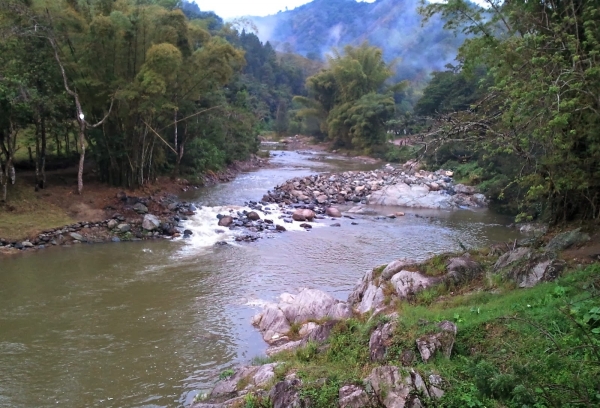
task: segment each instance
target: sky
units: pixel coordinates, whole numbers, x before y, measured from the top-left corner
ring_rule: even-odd
[[[286,7],[292,9],[310,2],[312,0],[195,0],[202,11],[213,11],[224,19],[228,19],[241,16],[262,16],[274,14],[280,11],[285,11]],[[371,2],[374,0],[360,0],[363,1]]]

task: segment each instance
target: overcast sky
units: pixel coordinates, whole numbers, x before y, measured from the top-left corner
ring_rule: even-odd
[[[286,7],[292,9],[309,2],[312,0],[195,0],[202,11],[213,11],[218,15],[226,19],[247,15],[258,16],[262,16],[274,14],[280,11],[285,11]],[[374,0],[364,0],[363,1],[371,2]]]

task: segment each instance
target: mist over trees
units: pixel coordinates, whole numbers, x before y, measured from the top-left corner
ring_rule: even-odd
[[[382,49],[385,61],[401,60],[394,74],[396,80],[426,80],[428,74],[433,70],[443,70],[446,63],[454,62],[457,50],[466,37],[462,32],[456,36],[443,28],[444,22],[439,18],[433,18],[423,26],[422,17],[417,10],[420,4],[418,0],[378,0],[370,3],[353,0],[316,0],[292,10],[265,17],[251,17],[252,21],[258,26],[260,38],[265,41],[269,40],[280,51],[286,50],[295,52],[313,59],[325,61],[332,48],[342,48],[347,45],[359,46],[365,41]]]

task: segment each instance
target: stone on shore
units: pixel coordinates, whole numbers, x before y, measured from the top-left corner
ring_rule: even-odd
[[[146,214],[144,217],[142,224],[142,228],[145,230],[149,231],[153,231],[159,228],[161,224],[159,218],[154,215],[150,214]]]
[[[253,318],[253,324],[258,327],[262,334],[265,341],[270,344],[274,344],[289,334],[292,324],[303,324],[312,320],[321,320],[327,318],[338,320],[351,317],[352,311],[348,305],[334,298],[328,294],[322,291],[314,289],[304,289],[298,295],[283,294],[279,303],[267,305],[264,310]]]
[[[335,207],[328,207],[326,211],[326,215],[327,215],[334,218],[341,218],[342,216],[342,215],[339,209]]]

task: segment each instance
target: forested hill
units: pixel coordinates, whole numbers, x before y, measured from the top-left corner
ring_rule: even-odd
[[[265,17],[251,17],[259,31],[258,35],[264,41],[268,40],[280,50],[292,51],[307,56],[312,59],[320,59],[334,47],[342,47],[349,44],[358,45],[366,40],[371,44],[383,48],[385,60],[401,59],[397,72],[398,79],[414,79],[420,74],[425,74],[433,70],[440,70],[455,58],[457,49],[465,38],[443,30],[443,22],[436,17],[422,27],[422,19],[417,10],[420,0],[377,0],[373,3],[357,2],[353,0],[315,0],[310,3],[292,10]]]

